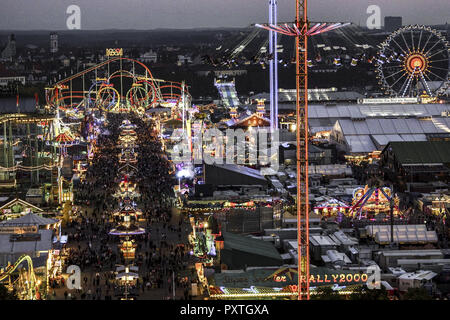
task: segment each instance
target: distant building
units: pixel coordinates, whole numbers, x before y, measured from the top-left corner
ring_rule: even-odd
[[[148,52],[146,52],[140,55],[140,61],[144,63],[157,63],[158,58],[157,53],[151,50]]]
[[[415,272],[402,274],[398,279],[399,287],[399,291],[404,292],[408,291],[408,289],[415,288],[421,288],[426,287],[424,288],[434,287],[432,280],[438,275],[431,271],[419,270]],[[432,288],[429,293],[434,292]]]
[[[177,64],[179,66],[189,64],[193,63],[192,62],[192,57],[187,55],[178,55],[178,59]]]
[[[447,41],[450,40],[450,24],[446,23],[445,26],[446,24],[446,34],[447,38],[446,36]]]
[[[16,44],[15,35],[13,34],[11,34],[6,45],[3,49],[1,53],[1,57],[4,59],[12,59],[16,54]]]
[[[402,26],[402,17],[390,16],[386,16],[384,19],[384,28],[386,32],[393,32],[401,28]]]
[[[25,80],[26,82],[25,76],[11,76],[9,77],[0,77],[0,87],[5,87],[10,83],[19,82],[23,85],[25,85]]]
[[[58,51],[58,34],[56,33],[50,33],[50,52],[53,53],[57,53]]]

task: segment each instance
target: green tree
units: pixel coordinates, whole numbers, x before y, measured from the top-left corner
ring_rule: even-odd
[[[9,291],[7,287],[6,287],[2,284],[0,284],[0,300],[18,300],[17,294],[15,290],[15,288],[13,291]]]
[[[389,300],[388,293],[384,287],[381,287],[381,289],[369,289],[365,286],[361,286],[354,290],[352,294],[349,296],[350,300]]]
[[[407,292],[402,296],[402,300],[432,300],[432,298],[429,294],[427,290],[424,288],[409,288]]]
[[[320,287],[316,289],[316,293],[311,295],[311,300],[344,300],[345,296],[339,294],[338,291],[333,290],[331,287],[325,286],[327,287]]]

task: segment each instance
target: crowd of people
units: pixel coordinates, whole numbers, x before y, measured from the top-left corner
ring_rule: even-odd
[[[52,283],[53,293],[56,299],[58,288],[64,291],[59,298],[70,299],[110,299],[122,297],[122,287],[118,286],[116,267],[120,265],[137,266],[139,277],[130,292],[134,293],[134,297],[144,299],[189,298],[189,278],[195,277],[195,271],[188,270],[192,265],[189,245],[187,238],[190,226],[180,215],[174,216],[172,211],[174,198],[172,188],[175,183],[172,165],[166,157],[154,126],[150,119],[144,120],[136,116],[119,114],[108,114],[104,127],[97,139],[97,149],[83,180],[74,192],[75,205],[79,206],[78,216],[69,223],[64,231],[69,234],[66,265],[79,265],[83,279],[80,290],[69,290],[60,284]],[[121,123],[126,119],[135,125],[136,138],[134,150],[138,153],[136,168],[133,178],[138,188],[139,196],[135,199],[135,204],[142,212],[142,219],[139,226],[145,229],[145,233],[132,237],[136,244],[136,253],[133,259],[125,259],[120,250],[120,237],[109,234],[110,230],[118,225],[112,218],[112,213],[119,208],[121,201],[113,197],[124,174],[119,169],[121,165],[118,160],[121,149],[118,143]],[[174,280],[177,291],[174,291]]]

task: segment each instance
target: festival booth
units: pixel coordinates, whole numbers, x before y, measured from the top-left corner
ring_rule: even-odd
[[[18,198],[15,198],[7,203],[0,207],[0,214],[1,212],[0,220],[6,220],[13,219],[21,217],[30,213],[43,214],[44,210],[28,202]]]
[[[119,248],[123,255],[124,259],[131,260],[135,258],[135,253],[137,245],[136,244],[132,237],[133,236],[145,234],[145,229],[141,228],[130,221],[129,216],[124,216],[123,221],[120,225],[113,229],[108,233],[111,235],[119,236],[120,240]]]
[[[339,215],[346,215],[348,210],[352,207],[339,200],[332,198],[327,199],[327,200],[320,203],[313,208],[315,214],[326,217],[335,217]]]
[[[130,205],[126,205],[121,209],[117,210],[113,213],[113,217],[116,217],[116,219],[120,219],[123,221],[135,221],[133,222],[140,221],[145,221],[145,219],[141,219],[142,215],[142,211],[135,209]],[[126,201],[126,199],[123,200]]]
[[[189,242],[193,246],[193,250],[191,254],[200,259],[201,259],[204,264],[210,266],[213,264],[213,260],[216,256],[215,234],[213,234],[213,230],[207,221],[200,221],[194,218],[195,217],[190,217],[190,221],[192,228],[192,233],[188,237]]]
[[[115,291],[117,292],[115,296],[120,296],[120,300],[134,300],[136,296],[138,296],[137,280],[139,279],[138,270],[139,270],[137,266],[119,266],[116,270],[116,278],[115,276],[116,284]]]
[[[117,191],[113,194],[113,197],[122,199],[127,198],[133,199],[139,197],[140,197],[140,193],[136,191],[136,186],[138,185],[134,182],[130,180],[130,175],[126,174],[125,173],[123,178],[119,183],[119,187]]]
[[[433,195],[431,201],[431,213],[436,216],[440,216],[444,217],[444,221],[446,220],[446,216],[450,207],[450,195],[442,194],[440,195]]]

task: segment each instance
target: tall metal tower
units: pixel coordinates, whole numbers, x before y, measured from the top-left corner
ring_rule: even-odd
[[[272,130],[278,129],[278,67],[277,36],[277,32],[270,30],[269,33],[269,49],[270,61],[269,65],[270,79],[270,124]],[[269,24],[277,25],[277,0],[269,0]]]
[[[309,265],[309,208],[308,167],[308,96],[307,43],[308,37],[306,31],[296,36],[296,113],[297,153],[297,211],[298,267],[298,300],[304,299],[309,300],[310,296],[309,283],[310,274]],[[296,16],[295,25],[298,30],[308,29],[307,10],[307,0],[296,0]]]
[[[296,4],[296,18],[294,24],[291,26],[286,23],[278,25],[274,23],[267,25],[262,25],[258,24],[255,26],[286,35],[295,37],[296,55],[296,119],[297,141],[297,204],[298,260],[298,300],[310,299],[309,280],[310,276],[309,263],[309,230],[308,165],[308,84],[307,42],[308,37],[339,28],[348,24],[334,23],[327,26],[327,23],[317,23],[310,29],[307,14],[307,0],[295,0]]]

